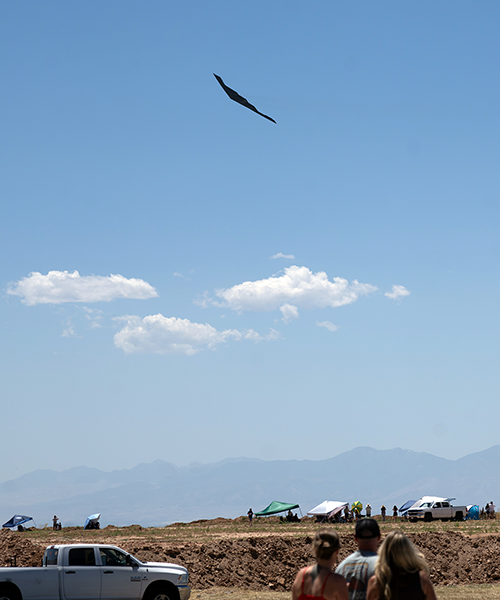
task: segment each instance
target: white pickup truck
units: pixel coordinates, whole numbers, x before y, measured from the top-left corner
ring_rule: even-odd
[[[461,521],[467,516],[467,508],[464,506],[454,506],[449,503],[455,498],[445,498],[430,496],[424,496],[410,507],[407,511],[407,516],[411,522],[416,522],[419,518],[427,522],[437,519],[444,521],[452,520]]]
[[[170,563],[142,562],[128,553],[112,545],[86,544],[50,545],[45,551],[41,567],[10,567],[0,568],[0,600],[123,600],[127,599],[144,600],[189,600],[191,591],[188,585],[188,572],[186,568]]]

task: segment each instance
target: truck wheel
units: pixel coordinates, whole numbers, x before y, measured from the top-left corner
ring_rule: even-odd
[[[417,522],[417,518],[411,518],[408,520],[412,523],[416,523]]]
[[[168,594],[168,590],[157,590],[157,591],[150,595],[147,600],[171,600]]]
[[[144,596],[143,600],[178,600],[178,590],[174,586],[162,585],[156,585],[147,590]]]
[[[463,513],[460,511],[458,511],[455,516],[455,520],[458,521],[463,521]]]
[[[17,590],[12,586],[7,586],[2,586],[0,589],[0,600],[21,600],[21,596],[18,590]]]
[[[424,516],[424,522],[431,522],[432,520],[432,513],[425,513]]]

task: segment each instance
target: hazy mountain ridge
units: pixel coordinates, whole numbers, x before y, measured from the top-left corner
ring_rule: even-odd
[[[274,500],[299,503],[303,513],[326,499],[369,502],[377,513],[382,503],[389,507],[428,494],[457,497],[457,503],[482,505],[500,496],[500,485],[495,475],[500,458],[500,445],[481,451],[454,461],[398,448],[381,451],[366,447],[359,447],[332,458],[319,461],[263,461],[259,459],[233,458],[206,465],[195,464],[185,467],[178,467],[162,460],[137,465],[133,468],[104,472],[94,468],[77,467],[61,472],[40,470],[0,484],[0,513],[4,523],[15,513],[31,514],[39,526],[49,522],[56,513],[66,525],[81,525],[90,513],[102,512],[102,524],[126,525],[136,523],[146,526],[221,516],[231,518],[245,514],[250,505],[256,512]]]

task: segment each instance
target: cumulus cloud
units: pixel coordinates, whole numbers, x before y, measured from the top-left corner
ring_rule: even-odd
[[[336,325],[329,321],[321,321],[323,322],[317,321],[316,324],[317,326],[326,328],[328,330],[332,332],[333,332],[337,331],[338,327]]]
[[[370,284],[359,283],[356,279],[350,283],[345,279],[336,276],[331,282],[326,273],[322,272],[313,273],[307,267],[291,266],[284,269],[284,274],[261,280],[244,282],[227,289],[220,289],[215,292],[218,298],[222,299],[222,304],[236,311],[270,311],[278,309],[282,310],[283,315],[291,316],[292,312],[288,307],[309,309],[331,307],[337,307],[353,303],[361,296],[376,292],[377,288]]]
[[[411,292],[403,286],[401,285],[393,285],[391,291],[384,294],[388,298],[396,300],[404,297],[410,295]]]
[[[270,257],[272,259],[277,259],[282,258],[291,260],[295,259],[295,256],[292,254],[286,255],[280,252],[275,254]]]
[[[81,277],[78,271],[71,273],[67,271],[49,271],[47,275],[32,271],[28,276],[10,285],[7,290],[8,294],[19,296],[24,304],[31,306],[44,303],[57,304],[72,302],[87,302],[110,301],[118,298],[137,299],[147,299],[159,296],[156,291],[149,283],[139,279],[128,279],[120,275],[98,276],[93,275]]]
[[[114,343],[117,348],[121,348],[127,354],[136,353],[173,354],[192,355],[202,350],[215,350],[219,345],[232,340],[236,341],[247,340],[255,342],[277,339],[280,335],[272,329],[268,336],[262,336],[251,329],[242,331],[231,329],[220,331],[208,324],[195,323],[188,320],[174,317],[166,317],[160,314],[143,317],[131,316],[117,318],[117,320],[125,321],[125,325],[114,337]]]

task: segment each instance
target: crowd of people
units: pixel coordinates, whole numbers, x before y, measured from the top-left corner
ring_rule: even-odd
[[[354,510],[348,506],[327,520],[336,523],[356,521],[354,536],[358,549],[346,558],[333,570],[338,558],[340,547],[340,538],[335,530],[322,530],[317,532],[313,542],[316,564],[302,569],[297,574],[292,589],[292,600],[438,600],[429,577],[429,567],[422,553],[417,550],[405,534],[399,531],[391,531],[381,543],[381,535],[378,522],[372,517],[372,508],[369,503],[365,507],[366,516],[362,516],[359,510]],[[481,511],[482,518],[496,518],[496,508],[491,500]],[[381,521],[386,522],[387,509],[383,504],[380,509]],[[392,511],[392,520],[397,522],[399,513],[398,507],[394,505]],[[290,521],[299,520],[290,511],[285,520]],[[254,513],[251,508],[247,514],[251,524]],[[325,521],[325,517],[317,517],[318,521]]]
[[[358,549],[339,564],[333,572],[333,568],[337,561],[340,548],[340,540],[337,532],[330,530],[318,531],[312,544],[316,560],[315,565],[301,569],[296,576],[292,589],[292,600],[437,600],[433,586],[429,578],[429,567],[423,555],[417,551],[411,542],[402,532],[394,531],[390,532],[379,547],[381,536],[379,526],[375,519],[368,517],[357,520],[354,535]]]
[[[355,504],[361,504],[356,502],[351,508],[347,504],[342,511],[341,509],[332,516],[320,515],[316,516],[316,522],[321,523],[351,523],[362,518],[361,510],[356,509]],[[479,514],[480,518],[487,518],[496,519],[496,507],[492,500],[485,507],[480,510]],[[399,520],[407,520],[407,514],[399,515],[399,509],[395,504],[392,509],[392,521],[396,522]],[[280,521],[285,522],[299,522],[300,520],[296,513],[293,515],[290,509],[285,517],[280,517]],[[387,508],[383,504],[380,508],[380,513],[382,522],[386,522],[387,516]],[[365,516],[369,519],[372,515],[372,507],[368,502],[365,507]],[[250,524],[252,524],[254,513],[251,507],[247,513]]]
[[[300,518],[298,517],[297,513],[293,513],[290,509],[285,517],[281,516],[280,517],[280,521],[283,522],[300,522]]]
[[[362,518],[361,512],[354,510],[347,505],[343,510],[330,517],[326,517],[323,515],[318,515],[316,518],[316,522],[344,523],[351,523]],[[405,517],[399,516],[398,507],[394,504],[393,509],[392,520],[395,522]],[[368,502],[365,507],[365,516],[369,518],[372,516],[372,507]],[[381,518],[384,523],[386,520],[387,509],[383,504],[380,509]]]

